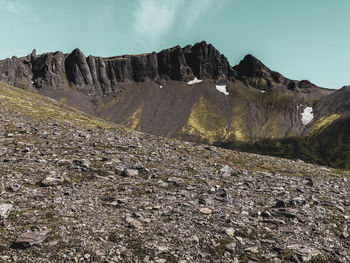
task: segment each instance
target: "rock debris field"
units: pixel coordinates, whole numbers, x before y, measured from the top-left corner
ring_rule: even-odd
[[[209,146],[167,139],[130,131],[80,113],[47,99],[42,104],[40,96],[33,97],[30,107],[18,98],[11,100],[2,95],[0,102],[0,262],[232,262],[350,262],[350,231],[349,172],[291,160],[238,152]],[[42,107],[40,111],[31,111],[36,103]],[[10,94],[9,90],[3,88],[2,93]]]

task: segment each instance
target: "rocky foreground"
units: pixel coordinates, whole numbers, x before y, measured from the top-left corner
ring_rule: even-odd
[[[350,262],[350,229],[349,172],[305,163],[298,160],[290,160],[238,152],[207,146],[167,139],[129,131],[83,114],[51,100],[3,86],[0,93],[0,262],[221,262]]]

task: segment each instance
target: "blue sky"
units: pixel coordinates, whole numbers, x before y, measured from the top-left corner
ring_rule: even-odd
[[[233,66],[248,53],[253,54],[269,67],[292,79],[307,79],[318,85],[330,88],[339,88],[345,85],[350,85],[350,15],[350,1],[346,0],[193,0],[38,0],[0,0],[0,59],[13,56],[24,56],[36,48],[38,53],[60,50],[67,53],[78,47],[87,55],[109,56],[157,51],[171,46],[192,44],[204,40],[211,43],[227,56]]]

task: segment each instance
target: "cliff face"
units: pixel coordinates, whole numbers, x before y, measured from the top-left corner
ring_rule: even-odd
[[[21,58],[13,57],[0,62],[0,80],[21,88],[30,89],[62,89],[71,87],[78,90],[87,95],[107,95],[118,90],[121,83],[142,82],[149,80],[160,82],[166,80],[189,81],[195,77],[200,78],[209,78],[218,81],[233,80],[234,72],[225,56],[221,55],[220,52],[211,45],[205,42],[201,42],[193,46],[187,46],[184,48],[177,46],[173,48],[163,50],[158,53],[153,53],[137,55],[128,55],[106,58],[90,56],[86,57],[79,49],[75,49],[71,54],[64,54],[59,52],[36,55],[35,51],[30,55]]]

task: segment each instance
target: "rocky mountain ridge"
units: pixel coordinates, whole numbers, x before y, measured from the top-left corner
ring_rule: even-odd
[[[0,61],[0,80],[49,97],[93,115],[125,126],[134,130],[150,133],[155,135],[223,146],[224,147],[299,159],[344,168],[350,168],[350,146],[347,142],[347,121],[350,114],[347,100],[349,91],[346,87],[338,91],[319,87],[305,80],[299,81],[289,79],[269,68],[252,55],[247,55],[238,65],[231,67],[226,58],[213,46],[203,41],[192,46],[178,46],[158,52],[136,55],[128,55],[106,58],[90,56],[86,57],[78,48],[70,54],[57,52],[38,55],[34,52],[23,58],[13,58]],[[303,118],[307,115],[307,121]]]
[[[255,88],[265,91],[270,90],[277,85],[282,85],[286,87],[290,90],[307,90],[313,88],[317,88],[317,86],[310,82],[306,80],[298,81],[289,79],[285,77],[281,74],[275,71],[271,70],[267,67],[259,60],[252,55],[248,53],[241,62],[232,68],[237,72],[236,74],[237,78],[241,80],[248,85],[252,86]]]
[[[209,79],[213,79],[219,82],[231,80],[234,78],[234,73],[226,57],[220,53],[215,47],[203,41],[193,46],[189,45],[183,48],[179,46],[152,53],[136,55],[126,55],[106,58],[90,56],[86,57],[79,49],[75,49],[71,54],[64,54],[60,52],[48,53],[40,55],[36,55],[35,49],[29,56],[20,58],[13,57],[0,62],[0,80],[21,88],[54,89],[61,89],[73,87],[85,94],[92,95],[107,95],[120,89],[119,83],[138,82],[142,82],[146,80],[153,80],[159,82],[168,79],[187,82],[195,77]]]

